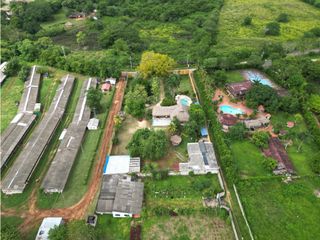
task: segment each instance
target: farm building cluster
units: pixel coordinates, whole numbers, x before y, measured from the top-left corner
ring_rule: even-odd
[[[112,155],[106,157],[106,159],[103,171],[101,190],[96,208],[96,213],[101,214],[111,214],[115,217],[139,217],[142,207],[144,184],[136,179],[132,178],[129,174],[140,172],[140,158],[136,157],[131,157],[128,155]]]
[[[2,184],[2,192],[6,194],[18,194],[23,192],[57,128],[63,117],[72,91],[75,79],[73,75],[68,74],[62,77],[61,82],[57,89],[52,102],[48,110],[41,119],[29,137],[26,144],[22,147],[21,151],[3,179]],[[89,78],[84,82],[76,108],[73,119],[68,128],[63,131],[59,139],[61,142],[48,171],[40,187],[47,193],[57,192],[61,193],[64,188],[71,170],[74,161],[81,146],[83,137],[87,128],[91,113],[90,109],[86,106],[87,96],[87,92],[90,87],[96,88],[97,79],[93,78]],[[1,136],[1,168],[5,166],[11,156],[25,137],[41,110],[41,105],[37,102],[41,76],[37,66],[33,66],[30,71],[29,77],[25,83],[24,91],[19,106],[17,115],[15,116],[6,130]]]

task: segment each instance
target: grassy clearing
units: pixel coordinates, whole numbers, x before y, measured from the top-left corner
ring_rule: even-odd
[[[99,146],[100,138],[103,132],[102,126],[99,130],[95,131],[87,131],[83,141],[82,148],[77,156],[76,160],[69,176],[69,178],[65,188],[63,194],[52,194],[48,195],[43,193],[39,191],[37,205],[41,208],[60,208],[70,206],[78,202],[85,193],[87,189],[90,176],[90,171],[94,163],[95,158],[99,150]],[[96,116],[100,119],[100,123],[103,124],[108,114],[108,111],[112,100],[113,92],[104,95],[102,101],[103,111]]]
[[[239,71],[229,71],[231,72],[227,72],[227,83],[231,83],[244,81],[244,79],[242,75]]]
[[[178,92],[185,94],[192,98],[194,97],[194,93],[191,85],[190,82],[189,76],[183,76],[185,75],[181,76],[181,80],[178,90]]]
[[[218,217],[208,216],[204,214],[197,213],[191,216],[184,216],[170,217],[166,216],[150,218],[148,220],[146,223],[144,221],[142,228],[142,239],[158,240],[181,239],[195,239],[199,240],[210,239],[214,239],[218,240],[223,239],[233,239],[233,234],[230,228],[227,223]]]
[[[1,121],[0,132],[2,133],[7,127],[17,112],[18,108],[16,105],[16,102],[21,100],[21,98],[23,91],[24,86],[24,82],[17,77],[10,77],[5,80],[5,81],[1,87],[0,91],[1,101]]]
[[[233,143],[231,146],[232,153],[234,157],[239,170],[239,174],[244,178],[252,177],[265,176],[270,176],[272,175],[271,171],[270,173],[264,168],[262,163],[264,158],[262,152],[253,144],[247,140],[246,141],[238,142]]]
[[[271,0],[263,0],[259,1],[253,0],[226,0],[222,9],[219,22],[218,48],[225,52],[234,50],[238,48],[254,48],[265,42],[275,41],[279,42],[298,41],[302,37],[304,33],[312,28],[320,25],[320,17],[319,10],[312,6],[298,0],[285,0],[281,1]],[[288,13],[290,20],[288,23],[281,23],[281,32],[280,36],[264,36],[264,30],[267,23],[272,21],[276,21],[276,19],[280,13]],[[243,19],[247,16],[252,16],[252,26],[246,27],[242,25]]]
[[[131,218],[113,218],[112,215],[106,215],[100,216],[99,214],[98,218],[98,222],[95,229],[98,233],[98,239],[106,239],[106,236],[108,236],[107,239],[130,239],[130,226]]]
[[[318,177],[310,178],[297,179],[288,184],[281,182],[281,178],[276,178],[260,180],[242,180],[238,185],[238,190],[251,228],[256,239],[316,239],[320,233],[320,228],[318,227],[320,211],[320,199],[315,196],[314,191],[320,187],[320,180]]]
[[[135,118],[130,115],[127,115],[125,120],[123,122],[118,134],[119,142],[117,145],[113,145],[112,148],[112,154],[116,155],[127,154],[128,154],[128,149],[127,151],[126,147],[130,141],[134,133],[139,129],[144,128],[148,128],[151,126],[149,122],[145,120],[141,121],[139,121]]]

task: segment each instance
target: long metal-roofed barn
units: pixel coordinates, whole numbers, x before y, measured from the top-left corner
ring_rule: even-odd
[[[2,183],[2,191],[6,194],[15,194],[22,193],[49,142],[52,136],[63,116],[70,95],[73,87],[74,80],[74,76],[68,74],[62,78],[61,83],[58,88],[50,108],[32,134],[28,142],[22,150],[22,151],[5,177]]]
[[[19,107],[18,112],[14,118],[11,122],[6,130],[1,137],[1,146],[0,150],[1,160],[1,169],[5,165],[12,154],[24,137],[30,128],[36,117],[33,113],[38,97],[39,88],[40,80],[41,75],[37,71],[37,66],[33,66],[30,71],[29,77],[25,83],[24,87],[24,91],[21,99]]]
[[[87,99],[87,92],[91,86],[95,89],[97,81],[95,78],[90,78],[84,82],[76,108],[76,110],[73,119],[66,132],[60,144],[56,154],[46,175],[42,183],[41,187],[46,193],[59,192],[59,193],[63,192],[66,183],[79,149],[81,145],[86,129],[88,123],[90,119],[90,110],[86,103]]]

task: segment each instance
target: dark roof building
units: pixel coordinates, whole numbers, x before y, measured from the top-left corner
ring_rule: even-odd
[[[246,93],[252,86],[252,82],[250,81],[241,81],[243,82],[230,83],[226,85],[227,90],[232,96],[236,97],[240,97],[246,94]]]
[[[117,174],[115,175],[103,175],[101,190],[96,209],[96,212],[100,214],[113,214],[113,217],[132,217],[140,214],[142,208],[143,194],[144,184],[141,182],[137,182],[131,181],[131,177],[128,175]]]
[[[275,174],[279,174],[290,173],[290,174],[294,173],[294,169],[292,164],[284,147],[280,141],[279,138],[275,137],[271,137],[269,140],[269,149],[268,149],[264,151],[266,156],[271,157],[277,160],[278,164],[277,168],[273,171]]]
[[[232,126],[236,124],[238,119],[237,118],[235,115],[229,114],[222,114],[219,116],[219,120],[222,125],[227,126]]]

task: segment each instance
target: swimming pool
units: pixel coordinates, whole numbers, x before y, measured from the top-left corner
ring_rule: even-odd
[[[230,114],[235,115],[240,114],[244,114],[244,113],[241,109],[232,107],[233,106],[226,105],[222,105],[219,107],[220,111],[221,111],[226,114]]]
[[[263,76],[258,73],[250,71],[245,72],[247,73],[248,77],[251,82],[255,82],[256,81],[264,85],[266,85],[272,87],[273,87],[273,86],[272,82],[268,79],[263,77]]]
[[[185,95],[177,95],[175,98],[175,99],[177,102],[177,104],[181,104],[180,105],[189,107],[192,103],[192,102],[191,98]]]
[[[187,99],[183,98],[181,98],[180,101],[181,105],[185,106],[189,106],[189,101]]]

